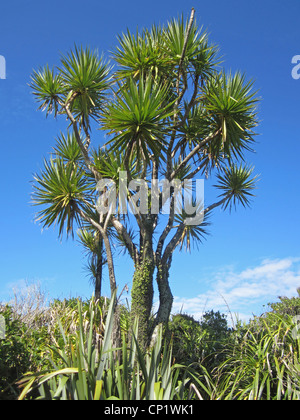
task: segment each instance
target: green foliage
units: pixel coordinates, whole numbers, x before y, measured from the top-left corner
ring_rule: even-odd
[[[173,317],[170,327],[174,338],[174,356],[179,360],[186,360],[193,363],[193,367],[197,371],[195,382],[201,391],[201,398],[212,400],[300,400],[300,383],[299,379],[300,365],[299,353],[300,349],[300,342],[299,327],[293,315],[287,313],[296,298],[286,299],[284,313],[272,312],[264,314],[261,318],[256,318],[247,325],[238,325],[234,331],[228,328],[225,316],[217,312],[207,312],[199,323],[191,317],[186,315],[177,315]],[[282,311],[281,306],[278,311]]]
[[[177,363],[185,363],[188,365],[195,362],[200,362],[202,358],[202,351],[201,347],[202,341],[205,336],[205,332],[201,328],[200,323],[190,316],[186,314],[178,314],[173,316],[171,321],[169,323],[169,332],[173,338],[174,354]]]
[[[53,363],[60,366],[62,361],[57,352],[57,348],[66,350],[64,337],[68,337],[69,343],[75,345],[80,321],[86,328],[91,322],[91,300],[80,301],[82,316],[81,321],[78,309],[78,299],[74,299],[56,300],[41,312],[31,308],[24,314],[17,308],[10,306],[0,306],[0,315],[4,316],[6,327],[6,335],[4,340],[0,340],[0,399],[16,399],[20,393],[16,383],[27,372],[40,372],[53,367]],[[98,341],[103,339],[105,326],[110,300],[106,298],[100,298],[99,302],[93,306],[93,329],[95,336]],[[118,308],[122,333],[127,334],[129,314],[124,306]],[[62,324],[65,336],[60,333]]]
[[[198,249],[203,242],[206,237],[209,233],[207,228],[210,224],[209,220],[209,212],[203,214],[203,203],[193,203],[193,208],[196,208],[197,210],[194,215],[188,215],[183,208],[182,213],[175,216],[175,222],[181,224],[183,227],[181,236],[179,240],[180,246],[180,251],[184,248],[189,252],[191,251],[191,247],[194,246]],[[203,217],[203,221],[198,224],[190,224],[186,223],[186,220],[195,218],[196,221],[198,216],[202,212]],[[199,218],[202,220],[202,217]]]
[[[128,334],[128,312],[120,307],[123,338],[121,348],[112,348],[113,313],[114,301],[102,299],[97,304],[92,300],[81,301],[74,299],[53,302],[47,310],[42,322],[34,323],[31,316],[30,326],[20,320],[12,307],[0,307],[6,322],[6,338],[0,341],[0,399],[62,399],[147,399],[187,399],[192,398],[214,400],[300,400],[300,340],[298,324],[293,313],[269,312],[245,325],[238,324],[235,330],[228,328],[225,315],[212,311],[205,313],[200,322],[185,314],[174,315],[169,325],[169,334],[165,335],[160,327],[149,350],[142,349],[137,342],[138,326],[136,321],[132,333]],[[295,300],[286,298],[286,307]]]
[[[119,151],[113,151],[109,152],[104,149],[99,147],[98,150],[93,150],[94,167],[99,173],[102,177],[111,180],[115,182],[117,189],[120,181],[120,172],[129,171],[131,177],[134,178],[138,177],[139,173],[137,167],[139,162],[134,159],[129,162],[126,169],[124,160],[125,156],[125,151],[123,154]]]
[[[201,321],[197,321],[192,317],[186,314],[178,314],[173,316],[169,324],[169,329],[174,341],[174,357],[178,363],[183,363],[188,365],[193,364],[199,364],[207,369],[211,370],[219,363],[222,358],[223,347],[228,340],[232,331],[228,326],[226,316],[218,312],[211,311],[205,313],[202,317]]]
[[[76,165],[83,165],[83,158],[79,147],[73,132],[72,134],[68,131],[66,137],[62,132],[57,138],[56,147],[55,145],[54,150],[57,160],[62,159],[64,163],[68,166],[76,167]]]
[[[37,99],[37,101],[41,104],[39,108],[43,111],[46,111],[47,116],[53,112],[54,112],[55,116],[57,115],[59,106],[57,101],[59,96],[63,94],[63,89],[62,82],[60,76],[54,73],[54,69],[50,69],[48,65],[38,71],[34,71],[32,77],[32,81],[31,86],[34,90],[34,94]]]
[[[0,340],[0,399],[13,397],[16,396],[13,385],[14,381],[27,371],[30,365],[30,355],[24,339],[24,327],[16,320],[12,318],[13,314],[10,307],[6,306],[0,310],[0,314],[5,317],[6,331],[5,339]]]
[[[126,34],[118,37],[119,45],[114,53],[114,57],[119,66],[117,73],[119,79],[131,77],[136,79],[146,72],[152,73],[154,76],[160,74],[167,74],[172,68],[172,63],[162,47],[165,41],[165,40],[162,28],[155,26],[153,26],[150,31],[146,30],[141,33],[133,34],[128,30]]]
[[[241,204],[245,207],[250,206],[250,198],[254,196],[251,191],[252,191],[256,188],[256,184],[257,176],[250,178],[253,172],[253,168],[238,166],[235,163],[232,167],[225,169],[223,174],[218,174],[218,184],[215,186],[223,192],[219,197],[227,198],[224,204],[225,210],[229,205],[231,210],[233,205],[236,209],[237,204]]]
[[[36,219],[42,223],[43,227],[49,227],[58,223],[59,231],[59,236],[62,236],[65,228],[68,235],[73,233],[73,225],[75,221],[80,226],[80,218],[78,212],[79,209],[89,204],[89,198],[92,192],[90,183],[87,180],[85,171],[81,168],[77,166],[65,165],[62,159],[51,159],[50,162],[44,161],[44,170],[41,175],[36,174],[34,178],[35,180],[33,197],[33,204],[36,206],[44,206],[43,210],[39,211]]]
[[[209,114],[213,116],[214,125],[221,128],[220,135],[216,138],[215,146],[218,145],[219,152],[224,153],[231,159],[243,158],[243,151],[250,150],[250,145],[254,140],[253,136],[254,134],[252,130],[257,126],[257,116],[255,110],[255,106],[257,102],[256,96],[257,92],[253,92],[253,82],[246,82],[245,76],[239,73],[227,75],[223,72],[216,77],[210,79],[205,88],[205,96],[206,108]]]
[[[78,48],[75,46],[74,50],[64,57],[61,58],[61,66],[51,70],[48,66],[33,73],[31,85],[37,102],[41,103],[40,109],[46,110],[47,115],[53,112],[57,114],[62,104],[68,104],[76,119],[83,126],[88,130],[90,127],[90,118],[97,119],[103,109],[103,105],[106,98],[106,92],[110,84],[110,69],[101,56],[100,59],[96,51],[92,52],[89,48]]]
[[[127,83],[122,86],[119,91],[114,102],[109,105],[103,121],[103,128],[109,130],[109,134],[114,134],[112,150],[122,152],[126,151],[126,158],[136,156],[136,159],[149,162],[149,157],[152,153],[157,157],[161,156],[161,150],[165,147],[166,143],[164,137],[165,131],[166,119],[173,114],[172,107],[173,103],[167,102],[166,99],[169,87],[167,84],[161,85],[153,81],[151,76],[147,76],[145,80],[141,79],[139,83],[135,83],[133,79],[129,79]]]
[[[63,343],[54,350],[60,363],[58,367],[56,360],[52,359],[53,369],[35,374],[29,373],[18,383],[23,389],[19,399],[58,400],[98,400],[115,399],[127,400],[182,399],[185,391],[191,380],[188,376],[188,370],[184,373],[182,381],[178,379],[179,371],[182,367],[178,365],[172,365],[172,349],[162,342],[162,328],[158,332],[156,342],[150,351],[146,353],[139,347],[136,336],[138,329],[136,322],[129,347],[123,336],[120,361],[116,357],[116,349],[112,349],[111,342],[111,337],[113,325],[113,319],[114,297],[111,302],[106,321],[105,332],[103,340],[95,346],[94,321],[95,306],[92,301],[90,308],[90,322],[87,326],[83,321],[82,305],[78,302],[78,312],[79,318],[78,329],[74,343],[60,322],[60,329]],[[38,390],[39,397],[35,397],[32,392]]]
[[[231,331],[228,326],[226,315],[220,313],[219,311],[215,312],[212,309],[211,311],[204,313],[201,320],[200,324],[202,328],[203,329],[207,331],[210,335],[210,336],[220,340],[226,337],[227,333]]]
[[[280,302],[272,303],[269,304],[270,307],[275,314],[295,316],[300,315],[300,288],[298,288],[297,291],[298,292],[298,296],[290,298],[289,298],[282,296],[279,297]]]
[[[6,328],[5,338],[0,341],[0,399],[15,399],[18,395],[18,390],[15,381],[20,378],[30,369],[36,370],[44,364],[43,358],[47,343],[49,342],[47,330],[43,325],[39,330],[31,329],[23,322],[19,318],[10,306],[0,307],[0,315],[4,316]]]
[[[226,357],[224,362],[214,370],[213,377],[216,385],[214,398],[222,399],[255,400],[300,400],[299,365],[299,337],[295,338],[292,332],[295,327],[294,319],[274,315],[267,320],[263,319],[258,319],[252,322],[241,337],[238,333],[233,336],[235,340],[225,348]]]

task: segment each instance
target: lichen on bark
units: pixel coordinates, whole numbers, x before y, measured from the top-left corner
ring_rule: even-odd
[[[136,265],[133,281],[131,297],[132,301],[131,316],[132,325],[134,324],[134,320],[138,318],[139,325],[138,334],[138,341],[143,347],[147,346],[149,340],[151,311],[153,302],[153,296],[154,292],[153,285],[153,276],[155,267],[153,261],[147,259],[137,266]]]

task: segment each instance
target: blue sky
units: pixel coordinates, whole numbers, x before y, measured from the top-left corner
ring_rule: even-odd
[[[278,295],[292,296],[300,285],[300,230],[299,226],[300,204],[299,191],[300,121],[300,81],[292,78],[292,57],[300,54],[299,0],[280,2],[265,0],[240,1],[232,0],[199,1],[157,0],[142,2],[135,0],[106,2],[91,0],[81,1],[71,0],[44,2],[33,0],[12,0],[1,5],[0,26],[0,55],[6,59],[6,80],[0,80],[0,178],[1,192],[0,221],[1,225],[0,260],[0,301],[10,298],[13,287],[22,287],[25,283],[39,281],[52,297],[90,296],[93,290],[83,269],[85,263],[80,246],[71,240],[60,242],[54,229],[43,231],[34,221],[34,210],[30,205],[31,182],[33,173],[41,169],[43,158],[49,155],[56,135],[67,126],[63,119],[56,121],[37,112],[28,84],[32,70],[47,63],[51,66],[57,64],[61,53],[65,53],[76,44],[88,45],[107,54],[117,43],[116,36],[128,28],[133,30],[164,22],[183,13],[187,16],[193,6],[196,10],[197,21],[210,31],[210,39],[220,46],[226,70],[246,72],[248,78],[253,78],[262,100],[259,110],[260,125],[255,154],[247,155],[249,163],[254,164],[261,179],[251,210],[240,209],[231,213],[217,210],[212,218],[211,235],[203,246],[189,254],[176,254],[171,274],[171,285],[175,297],[174,310],[183,310],[200,316],[203,310],[227,310],[224,298],[233,312],[244,318],[263,312],[263,305],[276,300]],[[116,263],[120,287],[131,281],[132,267],[129,259],[120,256]],[[96,132],[95,144],[104,142],[101,132]],[[211,196],[210,186],[207,182],[206,196],[208,201]],[[109,292],[107,275],[104,291]]]

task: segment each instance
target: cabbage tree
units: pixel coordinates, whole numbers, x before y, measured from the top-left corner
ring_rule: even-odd
[[[113,67],[89,49],[76,48],[60,60],[60,64],[51,70],[48,65],[32,74],[31,88],[45,114],[64,115],[76,141],[77,160],[58,158],[46,163],[41,175],[37,175],[33,193],[35,204],[42,206],[38,216],[45,227],[58,223],[60,235],[65,231],[70,235],[76,226],[88,223],[103,240],[112,294],[117,286],[114,268],[115,243],[127,251],[134,265],[131,306],[132,318],[139,317],[139,338],[144,344],[148,342],[156,325],[168,322],[173,302],[170,273],[174,251],[201,244],[207,232],[208,218],[216,207],[227,209],[239,205],[248,207],[256,184],[253,168],[245,162],[247,152],[252,150],[258,120],[256,109],[258,101],[252,82],[240,73],[226,73],[221,66],[218,48],[210,43],[206,32],[197,25],[194,8],[189,19],[174,19],[164,26],[155,25],[136,33],[127,32],[118,37],[118,45],[112,55]],[[197,197],[191,183],[189,198],[181,196],[177,187],[188,181],[215,176],[216,201],[206,205]],[[159,311],[151,322],[154,278],[158,283],[159,297]],[[96,131],[99,127],[105,132],[104,144],[97,143]],[[158,185],[161,178],[169,185],[169,197]],[[124,202],[129,203],[131,212],[124,214]],[[99,211],[99,200],[106,205],[106,211]],[[190,218],[202,215],[193,223]],[[112,183],[100,183],[108,178]]]

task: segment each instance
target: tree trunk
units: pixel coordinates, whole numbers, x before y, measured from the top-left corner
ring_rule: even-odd
[[[105,231],[103,229],[100,232],[103,238],[103,240],[105,247],[106,252],[108,269],[109,275],[111,294],[112,297],[117,287],[116,285],[116,281],[114,267],[113,255],[112,254],[110,242],[108,237]]]
[[[112,252],[109,238],[108,238],[106,230],[102,229],[100,232],[102,236],[105,247],[107,260],[110,284],[111,294],[111,298],[116,291],[117,287],[115,275],[114,264]],[[115,302],[114,313],[114,319],[112,335],[112,343],[114,349],[120,347],[121,341],[120,315],[119,312],[117,298]]]
[[[103,266],[103,258],[102,254],[99,254],[97,257],[97,263],[95,281],[95,300],[98,301],[101,297],[102,282]]]
[[[132,298],[131,305],[131,325],[133,326],[136,318],[138,318],[139,323],[138,336],[138,341],[141,347],[144,348],[149,344],[151,338],[150,319],[153,302],[154,289],[153,288],[153,276],[155,268],[155,265],[152,246],[152,239],[153,233],[150,227],[146,225],[146,227],[141,234],[141,240],[140,249],[141,249],[139,261],[135,264],[135,270],[133,278],[131,297]]]
[[[154,266],[153,262],[146,260],[136,267],[133,279],[132,291],[131,296],[132,300],[131,305],[131,325],[134,325],[134,321],[137,317],[139,323],[138,336],[138,341],[141,347],[143,348],[147,346],[150,339],[151,332],[150,329],[150,319],[153,302],[153,296],[154,292],[153,287],[153,280]]]
[[[157,272],[157,281],[159,292],[159,307],[158,311],[153,328],[153,332],[157,325],[162,324],[167,325],[169,320],[173,304],[173,297],[169,283],[169,276],[170,262],[168,266],[164,266],[160,265]]]

